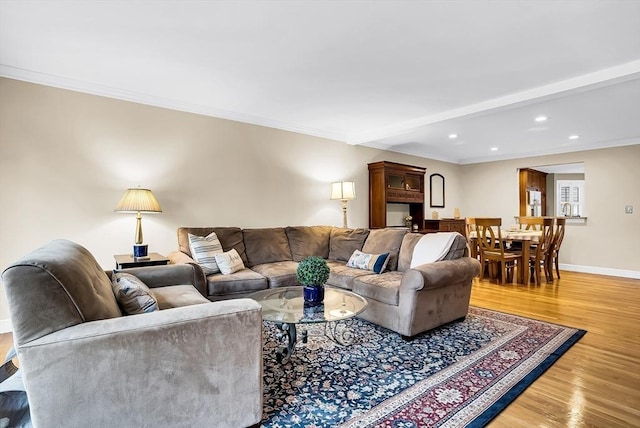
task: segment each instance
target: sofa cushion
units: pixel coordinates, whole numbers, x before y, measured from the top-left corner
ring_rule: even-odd
[[[378,254],[385,253],[389,253],[390,255],[387,265],[388,270],[393,271],[398,269],[398,258],[403,239],[407,232],[405,228],[387,228],[383,229],[376,229],[370,230],[369,234],[363,246],[362,251],[366,253],[374,253]]]
[[[222,296],[227,297],[236,294],[243,294],[250,293],[268,288],[268,282],[267,278],[252,270],[248,269],[244,269],[228,275],[215,274],[207,277],[207,292],[209,298],[214,298]]]
[[[123,314],[128,315],[139,314],[157,311],[159,308],[158,303],[154,295],[146,284],[141,280],[132,274],[114,271],[111,278],[112,287],[114,294]]]
[[[403,238],[398,260],[398,272],[404,272],[410,268],[411,262],[413,255],[413,251],[417,242],[421,239],[423,235],[419,233],[407,233]]]
[[[407,233],[403,239],[398,262],[398,271],[403,272],[409,269],[412,261],[414,249],[416,245],[423,235],[418,233]],[[442,260],[455,260],[469,255],[469,252],[466,239],[462,234],[456,236],[448,252]]]
[[[366,298],[375,300],[384,303],[396,306],[399,304],[399,290],[403,274],[394,270],[393,272],[386,272],[380,275],[369,275],[356,278],[353,283],[353,287],[352,291]]]
[[[328,261],[327,263],[330,268],[330,275],[327,284],[333,286],[350,290],[353,288],[353,282],[355,278],[372,274],[370,271],[353,268],[346,266],[344,262],[338,261]]]
[[[224,275],[228,275],[241,270],[245,268],[241,258],[235,249],[232,249],[227,252],[220,254],[215,254],[215,259],[220,271]]]
[[[299,285],[296,276],[297,267],[298,263],[293,261],[281,261],[253,266],[251,269],[267,278],[269,284],[269,288],[273,288]]]
[[[349,267],[371,271],[377,274],[382,273],[386,268],[389,258],[389,253],[379,254],[371,254],[362,252],[356,249],[347,263],[348,268]]]
[[[235,227],[181,227],[177,229],[178,239],[178,245],[180,251],[192,257],[189,247],[188,233],[199,236],[206,236],[213,232],[215,232],[221,244],[224,252],[235,248],[245,264],[247,262],[243,238],[242,229]]]
[[[214,255],[223,253],[222,246],[215,232],[212,232],[205,237],[194,235],[189,233],[188,235],[190,252],[193,258],[202,268],[206,276],[207,275],[220,272]]]
[[[182,285],[174,285],[154,288],[153,292],[157,300],[160,309],[166,309],[192,305],[206,303],[210,303],[196,288],[189,284]]]
[[[362,250],[365,241],[369,233],[369,230],[360,228],[358,229],[333,228],[331,232],[330,239],[329,259],[347,262],[355,250]]]
[[[284,228],[264,228],[260,229],[244,229],[243,233],[245,248],[247,259],[247,267],[251,267],[260,264],[290,260],[292,259],[289,243]]]
[[[286,227],[285,230],[289,244],[293,261],[298,262],[309,256],[317,256],[326,259],[329,257],[329,247],[330,237],[332,226],[297,226],[295,227]]]
[[[455,260],[464,257],[469,256],[469,250],[467,241],[465,237],[460,234],[455,239],[448,252],[441,260]]]

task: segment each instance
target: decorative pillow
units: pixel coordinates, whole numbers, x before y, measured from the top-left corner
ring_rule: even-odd
[[[359,269],[372,271],[377,274],[382,273],[386,268],[389,258],[389,253],[379,254],[372,254],[364,253],[358,250],[355,250],[348,261],[346,266]]]
[[[220,270],[223,275],[227,275],[236,272],[245,268],[244,264],[239,254],[235,249],[231,249],[230,251],[219,254],[215,254],[215,259]]]
[[[216,254],[222,254],[223,252],[222,246],[215,232],[212,232],[205,237],[188,234],[190,251],[193,258],[202,268],[206,276],[209,275],[220,272],[215,257]]]
[[[127,273],[113,271],[112,280],[111,285],[118,304],[125,315],[131,315],[152,312],[159,309],[156,298],[146,284],[134,275]]]

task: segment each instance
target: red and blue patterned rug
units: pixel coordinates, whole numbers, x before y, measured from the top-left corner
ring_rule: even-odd
[[[283,365],[276,361],[276,350],[282,345],[273,324],[265,322],[264,349],[264,412],[262,424],[263,428],[378,427],[408,428],[421,427],[483,427],[500,412],[587,332],[582,330],[473,307],[466,319],[422,334],[408,343],[395,333],[362,320],[355,319],[352,327],[358,332],[355,343],[349,346],[342,346],[325,337],[323,325],[310,325],[308,344],[298,343],[290,360]]]

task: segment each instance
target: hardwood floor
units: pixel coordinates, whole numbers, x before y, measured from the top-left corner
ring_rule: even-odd
[[[555,279],[554,284],[530,285],[503,285],[475,280],[470,304],[477,306],[583,329],[589,332],[487,426],[492,428],[505,427],[605,427],[640,427],[640,280],[561,271],[562,279]]]
[[[583,329],[589,332],[487,426],[493,428],[512,427],[543,428],[566,427],[640,427],[640,280],[561,271],[562,279],[541,286],[505,285],[475,280],[470,304],[477,306]],[[11,334],[0,335],[0,355],[4,357],[11,343]]]

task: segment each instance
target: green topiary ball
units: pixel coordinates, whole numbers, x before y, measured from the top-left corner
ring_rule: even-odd
[[[325,260],[320,257],[315,256],[311,256],[300,261],[297,270],[297,279],[299,283],[305,286],[313,286],[320,287],[325,284],[329,277],[330,269]]]

